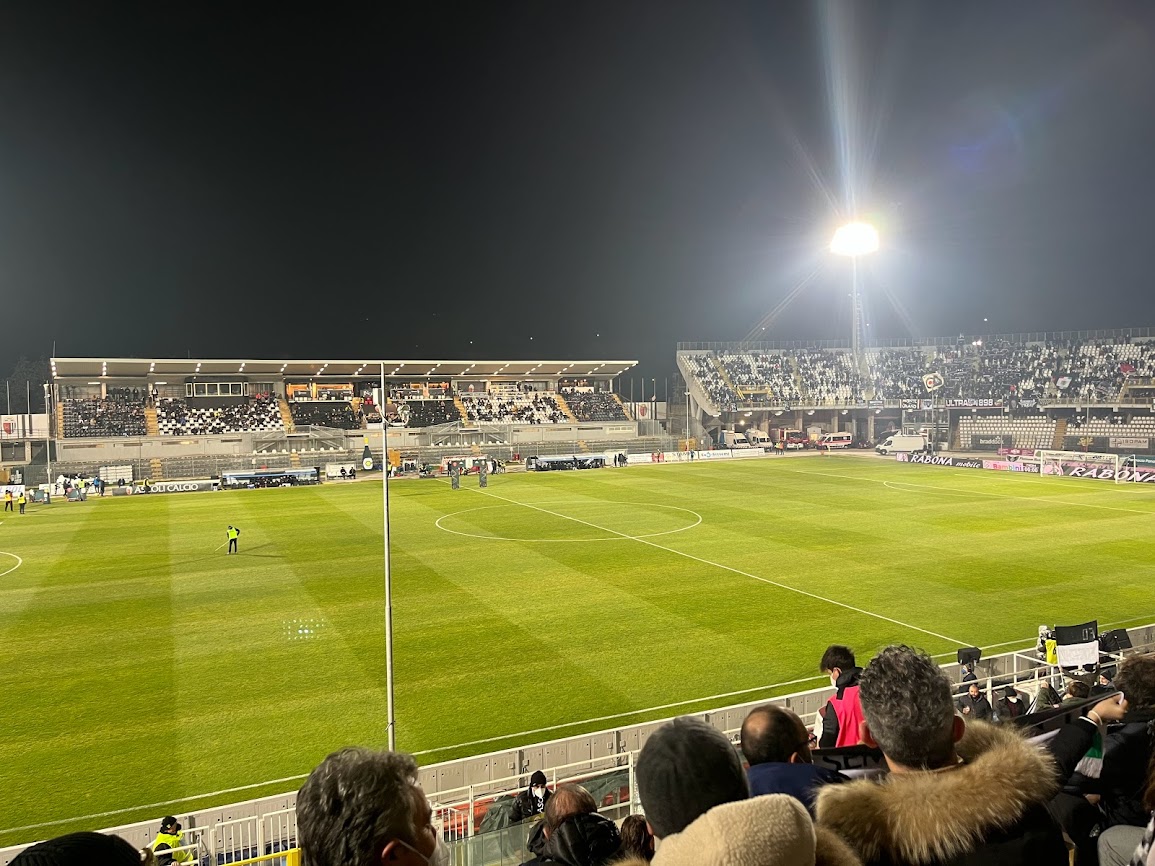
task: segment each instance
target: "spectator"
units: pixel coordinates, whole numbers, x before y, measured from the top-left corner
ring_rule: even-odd
[[[545,807],[543,820],[531,836],[528,846],[535,855],[525,866],[556,863],[566,866],[596,866],[610,862],[619,853],[621,842],[620,834],[614,822],[598,814],[596,802],[586,789],[574,784],[565,784],[557,787]]]
[[[1080,702],[1089,698],[1090,694],[1090,687],[1087,683],[1077,680],[1070,680],[1063,696],[1062,705],[1066,705]]]
[[[997,721],[1007,722],[1026,714],[1026,707],[1013,685],[1007,685],[1003,690],[1003,697],[998,700],[996,704]]]
[[[1141,829],[1151,816],[1143,801],[1147,768],[1153,757],[1152,729],[1155,725],[1155,655],[1130,656],[1120,665],[1115,683],[1123,698],[1110,697],[1100,702],[1088,713],[1086,723],[1065,725],[1050,746],[1058,761],[1063,791],[1054,798],[1051,809],[1083,855],[1094,857],[1095,839],[1103,829],[1123,825]],[[1102,744],[1102,763],[1083,759],[1096,740],[1096,732]]]
[[[1098,850],[1100,866],[1155,866],[1155,755],[1148,766],[1146,786],[1143,805],[1153,815],[1145,828],[1135,828],[1124,824],[1109,828],[1100,835],[1098,842]],[[1137,837],[1139,840],[1132,854],[1128,847]]]
[[[992,708],[986,696],[982,694],[977,683],[970,683],[967,692],[958,699],[958,709],[968,720],[991,721],[993,713]]]
[[[129,843],[120,837],[93,832],[79,832],[58,837],[29,847],[16,856],[11,862],[11,866],[100,866],[141,866],[142,852],[138,851]]]
[[[1116,691],[1113,681],[1115,674],[1115,670],[1111,667],[1101,669],[1098,677],[1090,692],[1090,697],[1098,697],[1112,693]]]
[[[636,774],[639,797],[652,833],[660,840],[683,830],[696,819],[717,805],[745,799],[749,796],[748,783],[737,753],[724,734],[695,717],[682,716],[661,727],[649,736],[638,757]]]
[[[752,710],[744,720],[741,730],[741,749],[749,766],[747,774],[752,796],[781,793],[795,797],[812,812],[818,789],[827,784],[845,782],[848,778],[835,771],[813,765],[808,741],[809,733],[800,718],[790,710],[771,705],[766,705]]]
[[[550,791],[546,786],[547,780],[545,774],[540,770],[535,772],[531,775],[529,787],[517,796],[510,814],[510,822],[516,823],[542,813],[551,795]]]
[[[623,821],[620,829],[621,841],[621,853],[623,860],[648,863],[654,856],[654,838],[644,817],[635,813],[626,817]]]
[[[1058,866],[1068,861],[1063,835],[1045,806],[1055,791],[1054,762],[1011,730],[975,722],[968,724],[954,713],[951,684],[928,655],[905,646],[890,646],[880,652],[863,672],[860,682],[864,741],[880,748],[891,773],[882,781],[862,780],[822,788],[817,800],[818,823],[840,834],[867,864],[933,864],[941,866],[1022,864],[1026,866]]]
[[[348,747],[329,755],[310,775],[298,793],[296,807],[298,839],[307,866],[367,866],[372,863],[392,863],[398,866],[434,866],[448,862],[448,853],[439,834],[433,827],[431,810],[417,779],[417,766],[411,755],[394,752],[379,752],[357,747]]]
[[[659,847],[653,861],[654,866],[861,866],[861,862],[844,842],[825,829],[814,825],[804,807],[794,798],[776,793],[718,805],[701,816],[680,833],[666,838]],[[630,861],[629,866],[639,866],[645,861]]]
[[[818,748],[832,748],[858,744],[862,716],[859,698],[859,678],[863,670],[856,666],[854,653],[848,646],[832,645],[825,650],[820,663],[820,671],[829,675],[831,685],[837,689],[836,695],[830,699],[822,711],[822,724]]]

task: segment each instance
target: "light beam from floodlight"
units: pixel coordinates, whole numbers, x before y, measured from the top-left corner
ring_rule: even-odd
[[[851,222],[837,229],[830,244],[830,251],[835,254],[854,258],[858,256],[875,252],[879,249],[879,238],[876,229],[870,224],[863,222]]]

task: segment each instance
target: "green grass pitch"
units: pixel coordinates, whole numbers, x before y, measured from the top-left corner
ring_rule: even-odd
[[[843,455],[491,477],[488,494],[470,477],[456,493],[441,481],[401,481],[391,487],[398,743],[430,762],[820,685],[815,664],[828,642],[849,642],[865,661],[881,644],[902,641],[947,654],[963,643],[1009,648],[1054,621],[1140,622],[1155,619],[1151,549],[1155,492],[1142,486],[927,467]],[[386,715],[380,485],[360,482],[314,488],[121,498],[38,507],[0,522],[0,572],[24,563],[0,577],[0,846],[296,788],[295,778],[343,743],[384,744]],[[228,557],[220,546],[228,522],[242,527],[241,555]],[[738,697],[694,700],[783,683]]]

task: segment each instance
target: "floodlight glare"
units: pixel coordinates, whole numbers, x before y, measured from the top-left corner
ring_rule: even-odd
[[[830,244],[830,251],[837,255],[854,257],[875,252],[879,249],[879,241],[878,234],[874,227],[864,222],[852,222],[837,229]]]

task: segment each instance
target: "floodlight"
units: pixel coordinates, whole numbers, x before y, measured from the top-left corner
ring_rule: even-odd
[[[830,251],[837,255],[854,257],[875,252],[879,249],[879,241],[878,234],[874,227],[864,222],[852,222],[837,229],[830,244]]]

